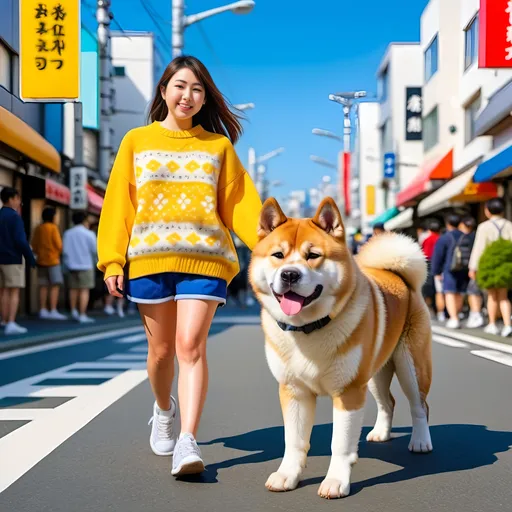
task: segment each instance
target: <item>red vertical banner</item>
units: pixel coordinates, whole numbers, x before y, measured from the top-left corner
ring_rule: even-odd
[[[479,27],[479,68],[507,68],[512,67],[512,3],[508,0],[480,0]]]
[[[349,216],[351,209],[351,202],[350,179],[350,161],[351,156],[349,152],[343,152],[343,194],[345,206],[345,216]]]

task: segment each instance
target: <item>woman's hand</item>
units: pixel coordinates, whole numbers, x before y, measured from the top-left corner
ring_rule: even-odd
[[[109,294],[115,297],[123,298],[122,292],[124,291],[124,275],[118,275],[116,276],[112,276],[106,279],[105,282],[108,289]]]
[[[476,271],[472,270],[470,270],[468,274],[469,278],[473,280],[476,280]]]

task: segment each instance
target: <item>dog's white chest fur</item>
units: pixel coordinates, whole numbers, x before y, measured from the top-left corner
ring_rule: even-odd
[[[269,367],[276,380],[281,383],[288,383],[299,382],[306,386],[317,395],[330,395],[341,392],[357,375],[362,356],[362,346],[357,346],[343,354],[337,354],[337,349],[343,342],[343,335],[333,326],[329,326],[309,334],[282,331],[274,320],[263,313],[263,320],[266,334],[271,343],[266,343],[266,356]]]

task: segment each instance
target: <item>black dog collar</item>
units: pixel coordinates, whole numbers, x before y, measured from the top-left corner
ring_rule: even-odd
[[[284,331],[295,331],[302,332],[306,334],[309,334],[326,326],[332,319],[328,316],[311,323],[300,326],[295,326],[291,325],[281,322],[277,322],[278,326]]]

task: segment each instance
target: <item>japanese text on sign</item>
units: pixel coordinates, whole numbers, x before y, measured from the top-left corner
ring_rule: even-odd
[[[80,23],[79,11],[80,5],[79,0],[20,0],[20,68],[22,99],[49,100],[57,100],[78,99],[79,90],[79,45]]]
[[[406,140],[422,140],[422,97],[421,88],[417,87],[407,87],[406,90]]]
[[[505,60],[512,60],[512,0],[509,0],[507,7],[505,11],[508,15],[508,22],[506,30],[506,40],[509,45],[505,50],[506,52]]]

